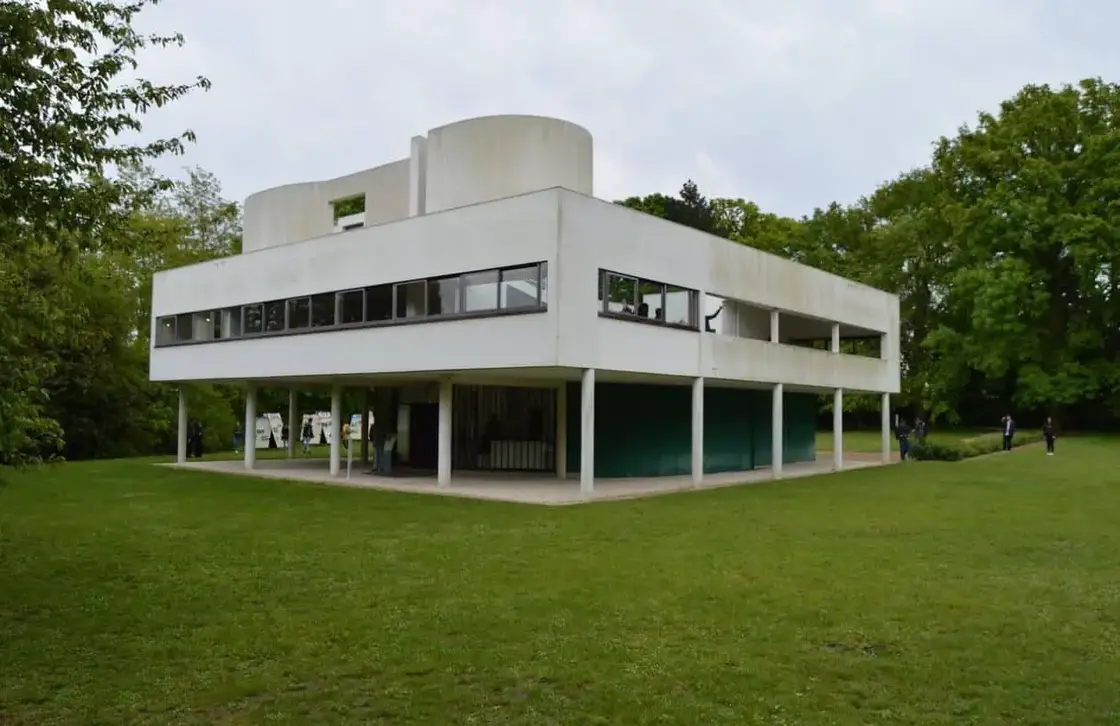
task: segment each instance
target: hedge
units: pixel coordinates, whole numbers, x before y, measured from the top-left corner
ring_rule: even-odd
[[[928,439],[922,443],[914,443],[911,447],[908,458],[923,461],[959,461],[1001,451],[1003,444],[1002,434],[992,433],[965,440],[944,440]],[[1040,438],[1039,433],[1019,432],[1013,441],[1013,447],[1016,448],[1037,442]]]

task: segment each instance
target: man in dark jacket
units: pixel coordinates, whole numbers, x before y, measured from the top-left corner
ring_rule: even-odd
[[[907,460],[909,451],[909,437],[911,432],[910,428],[904,419],[900,418],[896,427],[896,437],[899,442],[900,457],[903,461]]]
[[[1051,418],[1047,417],[1043,427],[1043,432],[1046,444],[1047,451],[1047,455],[1050,456],[1054,455],[1056,432]]]
[[[1015,422],[1009,414],[1001,419],[1001,428],[1003,439],[1003,451],[1011,451],[1013,447],[1013,439],[1016,431]]]

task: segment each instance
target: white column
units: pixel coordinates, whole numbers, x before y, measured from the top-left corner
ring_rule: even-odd
[[[781,478],[782,474],[784,454],[784,387],[782,383],[776,383],[773,388],[772,395],[772,465],[771,469],[772,477],[776,479]]]
[[[699,486],[703,480],[704,454],[704,377],[693,378],[692,387],[692,406],[691,410],[692,416],[691,426],[692,438],[691,461],[691,476],[693,486]]]
[[[568,414],[567,391],[567,381],[561,383],[557,391],[556,428],[556,472],[559,479],[567,479],[567,428]]]
[[[177,453],[177,463],[182,464],[186,462],[187,458],[187,446],[188,414],[187,393],[184,386],[179,388],[178,412]]]
[[[890,397],[890,393],[883,393],[881,406],[882,426],[882,462],[885,464],[891,462],[891,420]]]
[[[770,313],[770,343],[780,343],[780,314],[778,310],[772,310]]]
[[[331,387],[331,414],[330,457],[329,472],[332,477],[339,475],[341,469],[342,427],[342,390],[341,386],[336,385]]]
[[[448,378],[440,381],[439,386],[438,417],[438,450],[437,483],[439,487],[447,487],[451,486],[452,462],[452,381]]]
[[[840,353],[840,327],[839,323],[833,323],[831,334],[831,353]]]
[[[838,388],[834,393],[834,401],[833,406],[834,410],[833,421],[833,469],[838,470],[843,469],[843,390]]]
[[[583,371],[581,382],[581,403],[580,412],[581,432],[580,469],[580,489],[583,494],[588,495],[594,491],[595,431],[595,369],[588,368]]]
[[[246,388],[245,416],[243,441],[244,449],[244,467],[250,470],[255,468],[257,403],[257,389],[251,382]]]
[[[294,388],[289,388],[288,430],[287,453],[288,458],[294,458],[296,450],[296,441],[301,437],[302,431],[302,419],[299,412],[298,399],[299,401],[298,390]]]

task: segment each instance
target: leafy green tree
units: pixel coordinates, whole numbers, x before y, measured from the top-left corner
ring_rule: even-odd
[[[162,106],[210,83],[201,77],[188,84],[164,85],[127,77],[137,68],[136,55],[145,48],[182,44],[182,36],[141,35],[132,27],[136,15],[156,0],[134,0],[126,4],[91,0],[0,2],[0,168],[0,293],[0,363],[6,375],[0,377],[0,464],[19,464],[55,454],[61,441],[61,429],[46,411],[50,392],[44,383],[60,366],[58,351],[74,344],[73,336],[83,335],[66,316],[65,294],[77,253],[95,251],[129,219],[126,199],[130,190],[121,182],[106,176],[107,169],[178,151],[194,136],[188,131],[177,137],[130,143],[123,138],[141,131],[141,116],[151,108]]]
[[[957,137],[939,141],[931,169],[945,189],[942,209],[951,226],[952,274],[946,286],[945,317],[926,342],[935,359],[929,380],[939,399],[947,401],[970,380],[983,379],[981,394],[1022,410],[1064,412],[1100,403],[1120,415],[1120,302],[1117,272],[1120,254],[1120,86],[1087,79],[1075,87],[1028,86],[1000,107],[999,115],[981,114],[975,128],[962,128]]]

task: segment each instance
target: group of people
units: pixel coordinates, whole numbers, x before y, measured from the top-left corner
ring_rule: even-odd
[[[913,428],[908,425],[905,419],[900,417],[895,427],[895,436],[898,441],[901,459],[905,460],[909,457],[910,447],[910,437],[914,436],[919,444],[923,443],[928,433],[928,423],[920,418],[916,419]],[[1006,452],[1013,450],[1016,431],[1016,422],[1010,414],[1006,414],[1001,418],[1002,450]],[[1047,455],[1054,456],[1055,449],[1056,431],[1051,417],[1047,417],[1042,430],[1046,445]]]
[[[920,418],[916,419],[912,429],[903,417],[899,417],[895,429],[895,436],[899,443],[900,457],[903,460],[907,460],[909,456],[910,446],[910,438],[912,434],[919,444],[923,443],[928,433],[928,423],[924,420]]]
[[[1007,414],[1001,418],[1001,429],[1003,440],[1003,451],[1007,452],[1012,450],[1014,446],[1014,439],[1016,431],[1016,423],[1011,415]],[[1055,451],[1056,430],[1051,417],[1047,417],[1042,427],[1042,431],[1046,446],[1046,452],[1048,456],[1053,456]]]

